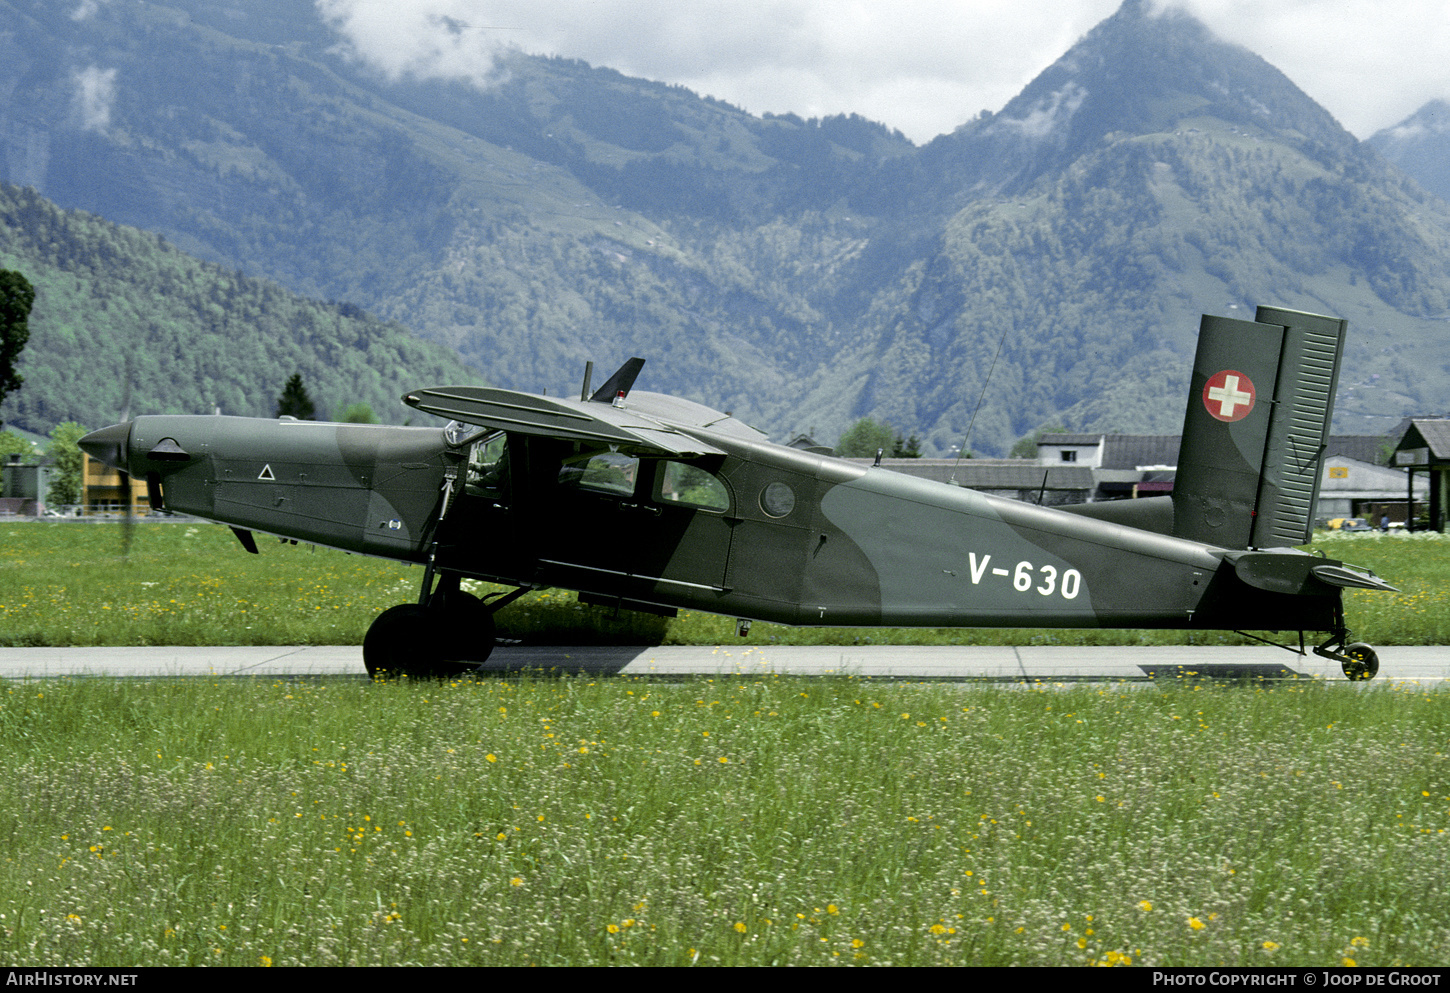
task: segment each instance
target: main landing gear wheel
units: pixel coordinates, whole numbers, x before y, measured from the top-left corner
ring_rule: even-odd
[[[493,625],[491,616],[481,610],[470,614],[414,604],[401,604],[386,610],[375,619],[364,638],[363,647],[364,663],[368,673],[375,678],[407,677],[416,678],[446,678],[469,672],[486,657],[492,646]],[[485,626],[488,636],[480,640],[474,631]],[[486,624],[477,624],[479,617],[486,619]]]
[[[495,625],[492,611],[486,608],[478,596],[459,590],[437,595],[430,599],[429,610],[440,616],[440,635],[444,640],[446,658],[465,664],[465,672],[488,660],[495,643]]]
[[[1379,662],[1376,652],[1366,643],[1353,643],[1342,648],[1342,669],[1346,677],[1352,681],[1361,681],[1373,678],[1379,672]]]

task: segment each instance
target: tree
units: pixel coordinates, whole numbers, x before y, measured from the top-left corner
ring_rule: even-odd
[[[300,373],[296,373],[287,382],[282,393],[277,402],[276,417],[290,416],[300,420],[314,420],[316,408],[303,383]]]
[[[5,460],[9,455],[18,454],[25,456],[32,455],[35,446],[20,436],[10,431],[0,430],[0,461]]]
[[[870,417],[865,417],[858,420],[840,436],[836,446],[836,455],[840,457],[853,458],[870,458],[875,456],[878,450],[891,451],[895,440],[895,433],[889,424],[877,421]]]
[[[0,270],[0,404],[4,401],[7,395],[18,390],[24,380],[15,370],[15,364],[29,337],[28,319],[35,297],[35,290],[21,273],[9,270]]]
[[[47,502],[53,506],[80,504],[82,498],[82,483],[83,455],[77,443],[89,430],[76,422],[64,422],[53,429],[49,436],[51,441],[48,451],[55,462]]]
[[[904,440],[901,434],[896,434],[890,453],[891,458],[909,458],[916,459],[921,457],[920,438],[914,433]]]
[[[379,419],[375,414],[369,404],[362,402],[350,404],[339,412],[334,420],[345,423],[362,423],[369,424],[380,423]]]

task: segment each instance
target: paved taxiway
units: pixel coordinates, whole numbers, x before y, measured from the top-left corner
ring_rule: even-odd
[[[1337,664],[1310,654],[1306,657],[1268,646],[1224,647],[874,646],[749,647],[595,647],[499,646],[485,667],[488,671],[544,671],[606,675],[673,677],[734,674],[845,675],[902,679],[1028,681],[1103,681],[1194,678],[1344,678]],[[364,676],[360,646],[292,647],[0,648],[0,679],[51,678],[61,676],[160,677],[177,676]],[[1450,647],[1390,647],[1380,649],[1381,671],[1376,681],[1399,680],[1434,683],[1450,679]]]

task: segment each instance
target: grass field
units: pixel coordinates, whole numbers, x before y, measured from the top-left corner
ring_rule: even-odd
[[[610,964],[1443,965],[1449,961],[1450,694],[1342,683],[1019,689],[778,678],[660,682],[574,678],[375,684],[362,680],[47,681],[0,686],[0,961],[10,965],[595,965]]]
[[[1403,687],[1331,683],[1016,688],[778,677],[657,681],[565,677],[375,684],[361,678],[116,681],[80,679],[0,683],[0,962],[13,965],[618,964],[1442,965],[1450,961],[1450,897],[1442,881],[1450,850],[1450,696]],[[291,545],[245,556],[225,528],[180,524],[142,526],[125,561],[113,526],[0,524],[0,644],[355,643],[377,611],[413,596],[420,570]],[[1406,592],[1348,598],[1357,635],[1377,643],[1444,642],[1450,545],[1437,538],[1352,537],[1322,545],[1329,555],[1374,568]],[[701,615],[615,622],[554,592],[517,603],[500,627],[529,638],[629,638],[710,643],[734,638],[729,622]],[[749,642],[829,638],[932,643],[1013,637],[1064,643],[1114,632],[813,631],[756,624]]]
[[[328,550],[263,542],[260,556],[245,554],[227,528],[211,524],[149,523],[136,526],[130,554],[122,558],[120,524],[0,523],[0,646],[111,645],[357,644],[378,612],[416,597],[423,570]],[[1226,632],[1000,629],[873,629],[795,628],[757,623],[747,639],[737,640],[732,619],[687,612],[671,622],[647,615],[620,615],[584,608],[571,594],[549,591],[529,595],[499,614],[500,634],[536,642],[581,643],[604,641],[688,644],[1119,644],[1242,643],[1242,638]],[[1372,569],[1403,590],[1399,595],[1354,590],[1346,595],[1347,614],[1356,638],[1375,645],[1450,644],[1450,543],[1436,533],[1408,536],[1368,533],[1316,541],[1314,549]]]

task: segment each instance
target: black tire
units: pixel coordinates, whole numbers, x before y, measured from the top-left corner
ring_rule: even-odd
[[[379,615],[370,626],[363,643],[364,664],[369,675],[375,678],[445,678],[470,671],[475,664],[452,660],[458,640],[444,613],[416,604],[401,604],[388,609]]]
[[[1379,661],[1376,652],[1366,643],[1355,643],[1345,647],[1341,653],[1348,659],[1342,662],[1342,669],[1346,677],[1354,682],[1372,679],[1379,671]]]
[[[492,652],[495,641],[495,626],[492,612],[485,608],[481,599],[470,593],[459,591],[442,598],[435,596],[430,603],[430,608],[441,612],[446,633],[445,658],[466,664],[469,669],[485,662]]]

